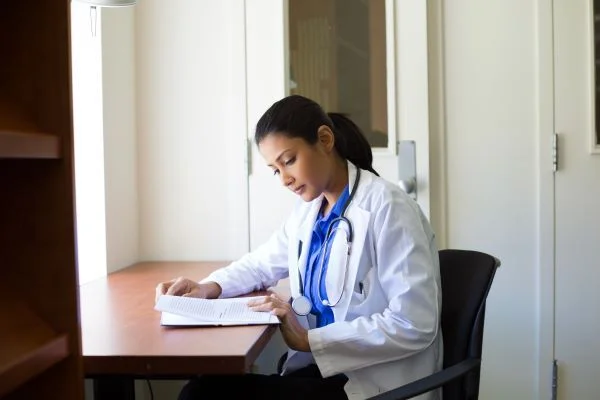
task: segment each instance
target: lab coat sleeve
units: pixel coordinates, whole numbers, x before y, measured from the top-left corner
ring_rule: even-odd
[[[315,359],[323,376],[325,377],[411,356],[427,348],[435,339],[439,329],[441,294],[439,284],[439,268],[432,251],[432,238],[427,234],[417,206],[401,196],[396,196],[388,201],[382,201],[379,210],[375,212],[372,226],[375,242],[377,277],[388,303],[380,313],[361,316],[351,321],[338,321],[320,328],[309,330],[309,343]]]
[[[221,298],[233,297],[254,291],[268,288],[277,284],[279,280],[287,277],[289,273],[288,268],[288,228],[291,216],[267,241],[252,252],[248,253],[238,260],[212,273],[200,282],[207,282],[211,281],[218,283],[222,289]]]

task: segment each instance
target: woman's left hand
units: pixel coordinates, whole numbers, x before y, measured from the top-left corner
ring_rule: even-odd
[[[250,301],[247,305],[254,311],[262,311],[270,313],[277,316],[281,323],[280,328],[283,337],[287,345],[294,350],[306,352],[310,352],[310,347],[308,339],[308,330],[303,327],[299,322],[290,304],[279,298],[276,294],[272,294],[263,298]]]

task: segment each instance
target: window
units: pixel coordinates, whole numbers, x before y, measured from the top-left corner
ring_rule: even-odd
[[[71,2],[71,37],[73,106],[75,186],[77,238],[77,248],[79,283],[83,284],[105,275],[107,270],[106,243],[104,163],[103,110],[101,20],[101,8],[93,8],[83,3]]]
[[[360,127],[373,147],[388,147],[388,109],[386,45],[386,0],[289,0],[290,93],[308,97],[318,102],[329,112],[338,112],[346,114]]]

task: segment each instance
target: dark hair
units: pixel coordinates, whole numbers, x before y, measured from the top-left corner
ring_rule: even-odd
[[[315,144],[318,140],[318,128],[323,125],[328,126],[333,132],[336,152],[344,159],[348,160],[357,166],[378,175],[372,166],[373,159],[371,147],[361,130],[354,122],[345,115],[340,113],[326,113],[319,104],[312,100],[299,95],[291,95],[276,102],[263,114],[256,125],[255,140],[257,146],[270,133],[279,133],[291,138],[300,137],[310,144]]]

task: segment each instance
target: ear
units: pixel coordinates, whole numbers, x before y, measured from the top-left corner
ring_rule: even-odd
[[[324,150],[329,153],[334,149],[335,142],[335,138],[333,133],[331,129],[326,125],[321,125],[318,129],[317,133],[318,139],[318,144],[323,147]]]

